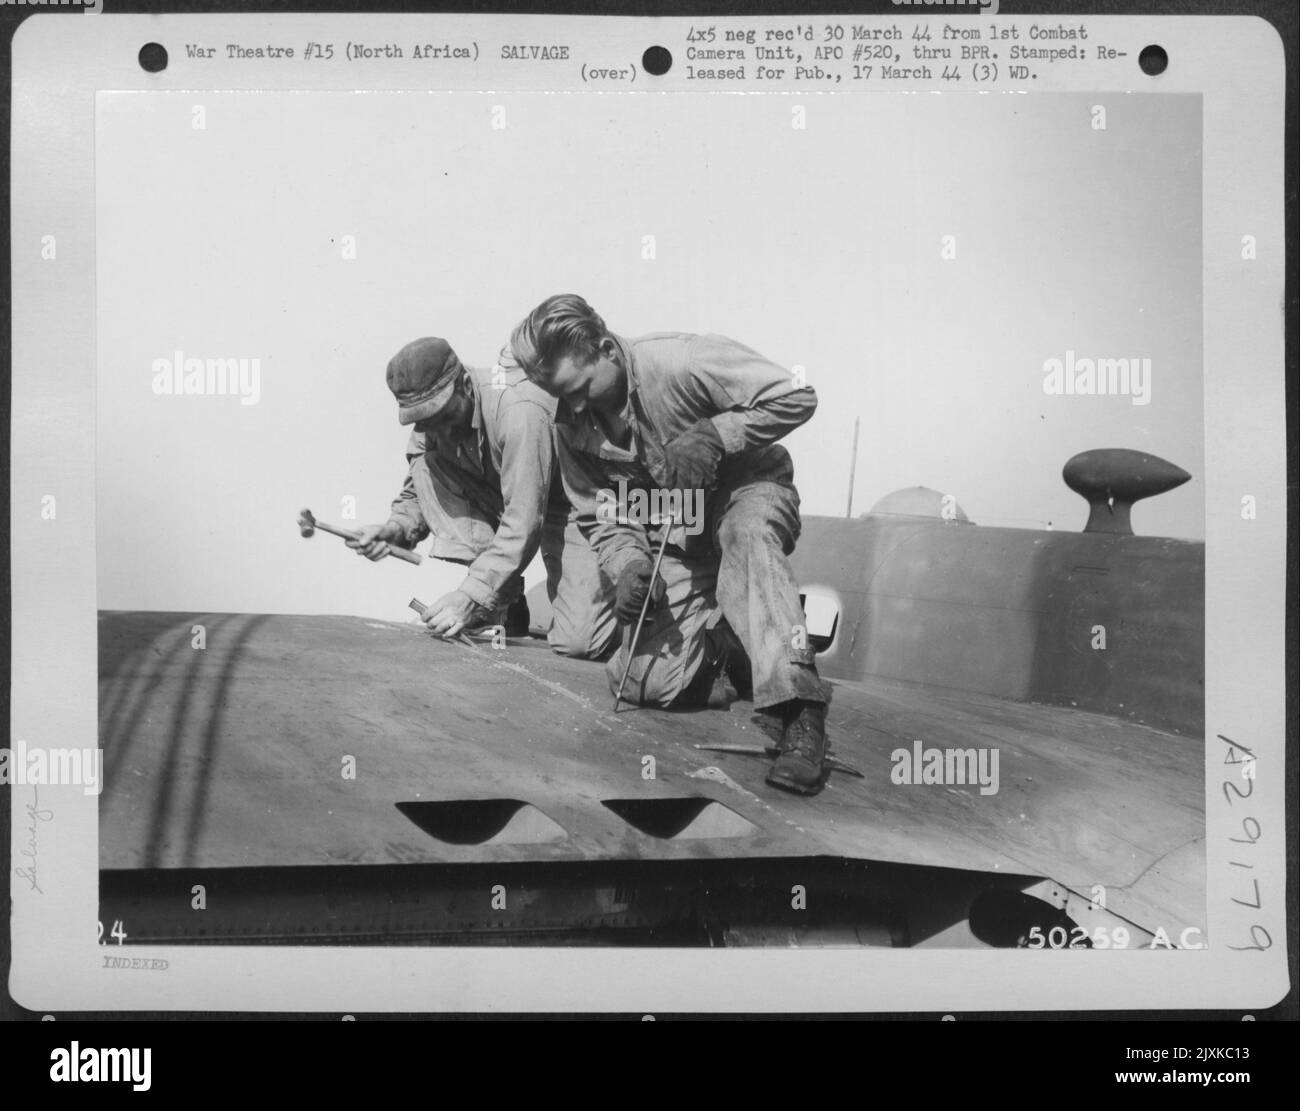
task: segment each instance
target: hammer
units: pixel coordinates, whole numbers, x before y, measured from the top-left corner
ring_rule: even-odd
[[[340,529],[324,522],[318,522],[309,509],[303,509],[297,521],[303,538],[310,538],[318,529],[345,539],[357,540],[361,534],[354,531]],[[391,545],[388,553],[415,565],[421,564],[422,558],[419,554]]]

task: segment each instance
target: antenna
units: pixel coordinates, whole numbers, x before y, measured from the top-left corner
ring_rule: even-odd
[[[855,417],[852,441],[851,458],[849,473],[848,496],[846,510],[846,518],[851,517],[858,445],[858,440],[860,417]]]

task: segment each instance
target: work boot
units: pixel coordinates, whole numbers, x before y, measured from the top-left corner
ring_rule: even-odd
[[[728,709],[736,696],[736,691],[720,668],[705,661],[701,665],[692,681],[672,702],[670,708],[677,709],[699,708]]]
[[[814,795],[823,788],[825,780],[824,764],[826,753],[825,721],[826,707],[824,703],[806,700],[794,700],[791,705],[791,712],[778,747],[779,753],[766,779],[768,785],[801,794]]]
[[[710,646],[709,651],[720,657],[723,672],[734,688],[739,698],[751,702],[753,697],[752,667],[744,646],[726,619],[722,618],[708,634]]]
[[[737,697],[752,697],[752,683],[748,682],[749,662],[738,639],[724,619],[705,633],[704,657],[696,674],[690,683],[672,703],[672,708],[698,708],[727,709]]]
[[[507,605],[499,606],[493,610],[477,608],[474,616],[466,626],[464,632],[468,635],[480,639],[489,639],[493,634],[493,630],[499,627],[503,628],[505,637],[527,637],[530,632],[530,612],[526,599],[522,596]]]
[[[530,612],[526,597],[520,596],[507,607],[504,617],[505,632],[507,637],[527,637],[530,632]]]

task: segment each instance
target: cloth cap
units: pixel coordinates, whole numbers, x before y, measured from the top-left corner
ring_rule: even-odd
[[[387,368],[387,385],[399,403],[399,424],[409,425],[437,414],[453,394],[464,368],[454,351],[443,338],[430,337],[416,340],[406,345],[390,361]]]

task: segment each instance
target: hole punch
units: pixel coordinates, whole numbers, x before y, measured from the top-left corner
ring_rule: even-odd
[[[673,62],[672,56],[669,50],[661,46],[652,46],[643,53],[642,60],[642,68],[649,74],[655,76],[661,76],[667,73],[671,67]]]
[[[140,66],[146,71],[152,73],[160,72],[168,66],[168,53],[164,46],[155,42],[150,42],[141,47],[138,57]]]
[[[1153,44],[1145,47],[1139,54],[1139,64],[1144,73],[1151,76],[1157,76],[1163,73],[1168,67],[1168,54],[1161,46]]]

